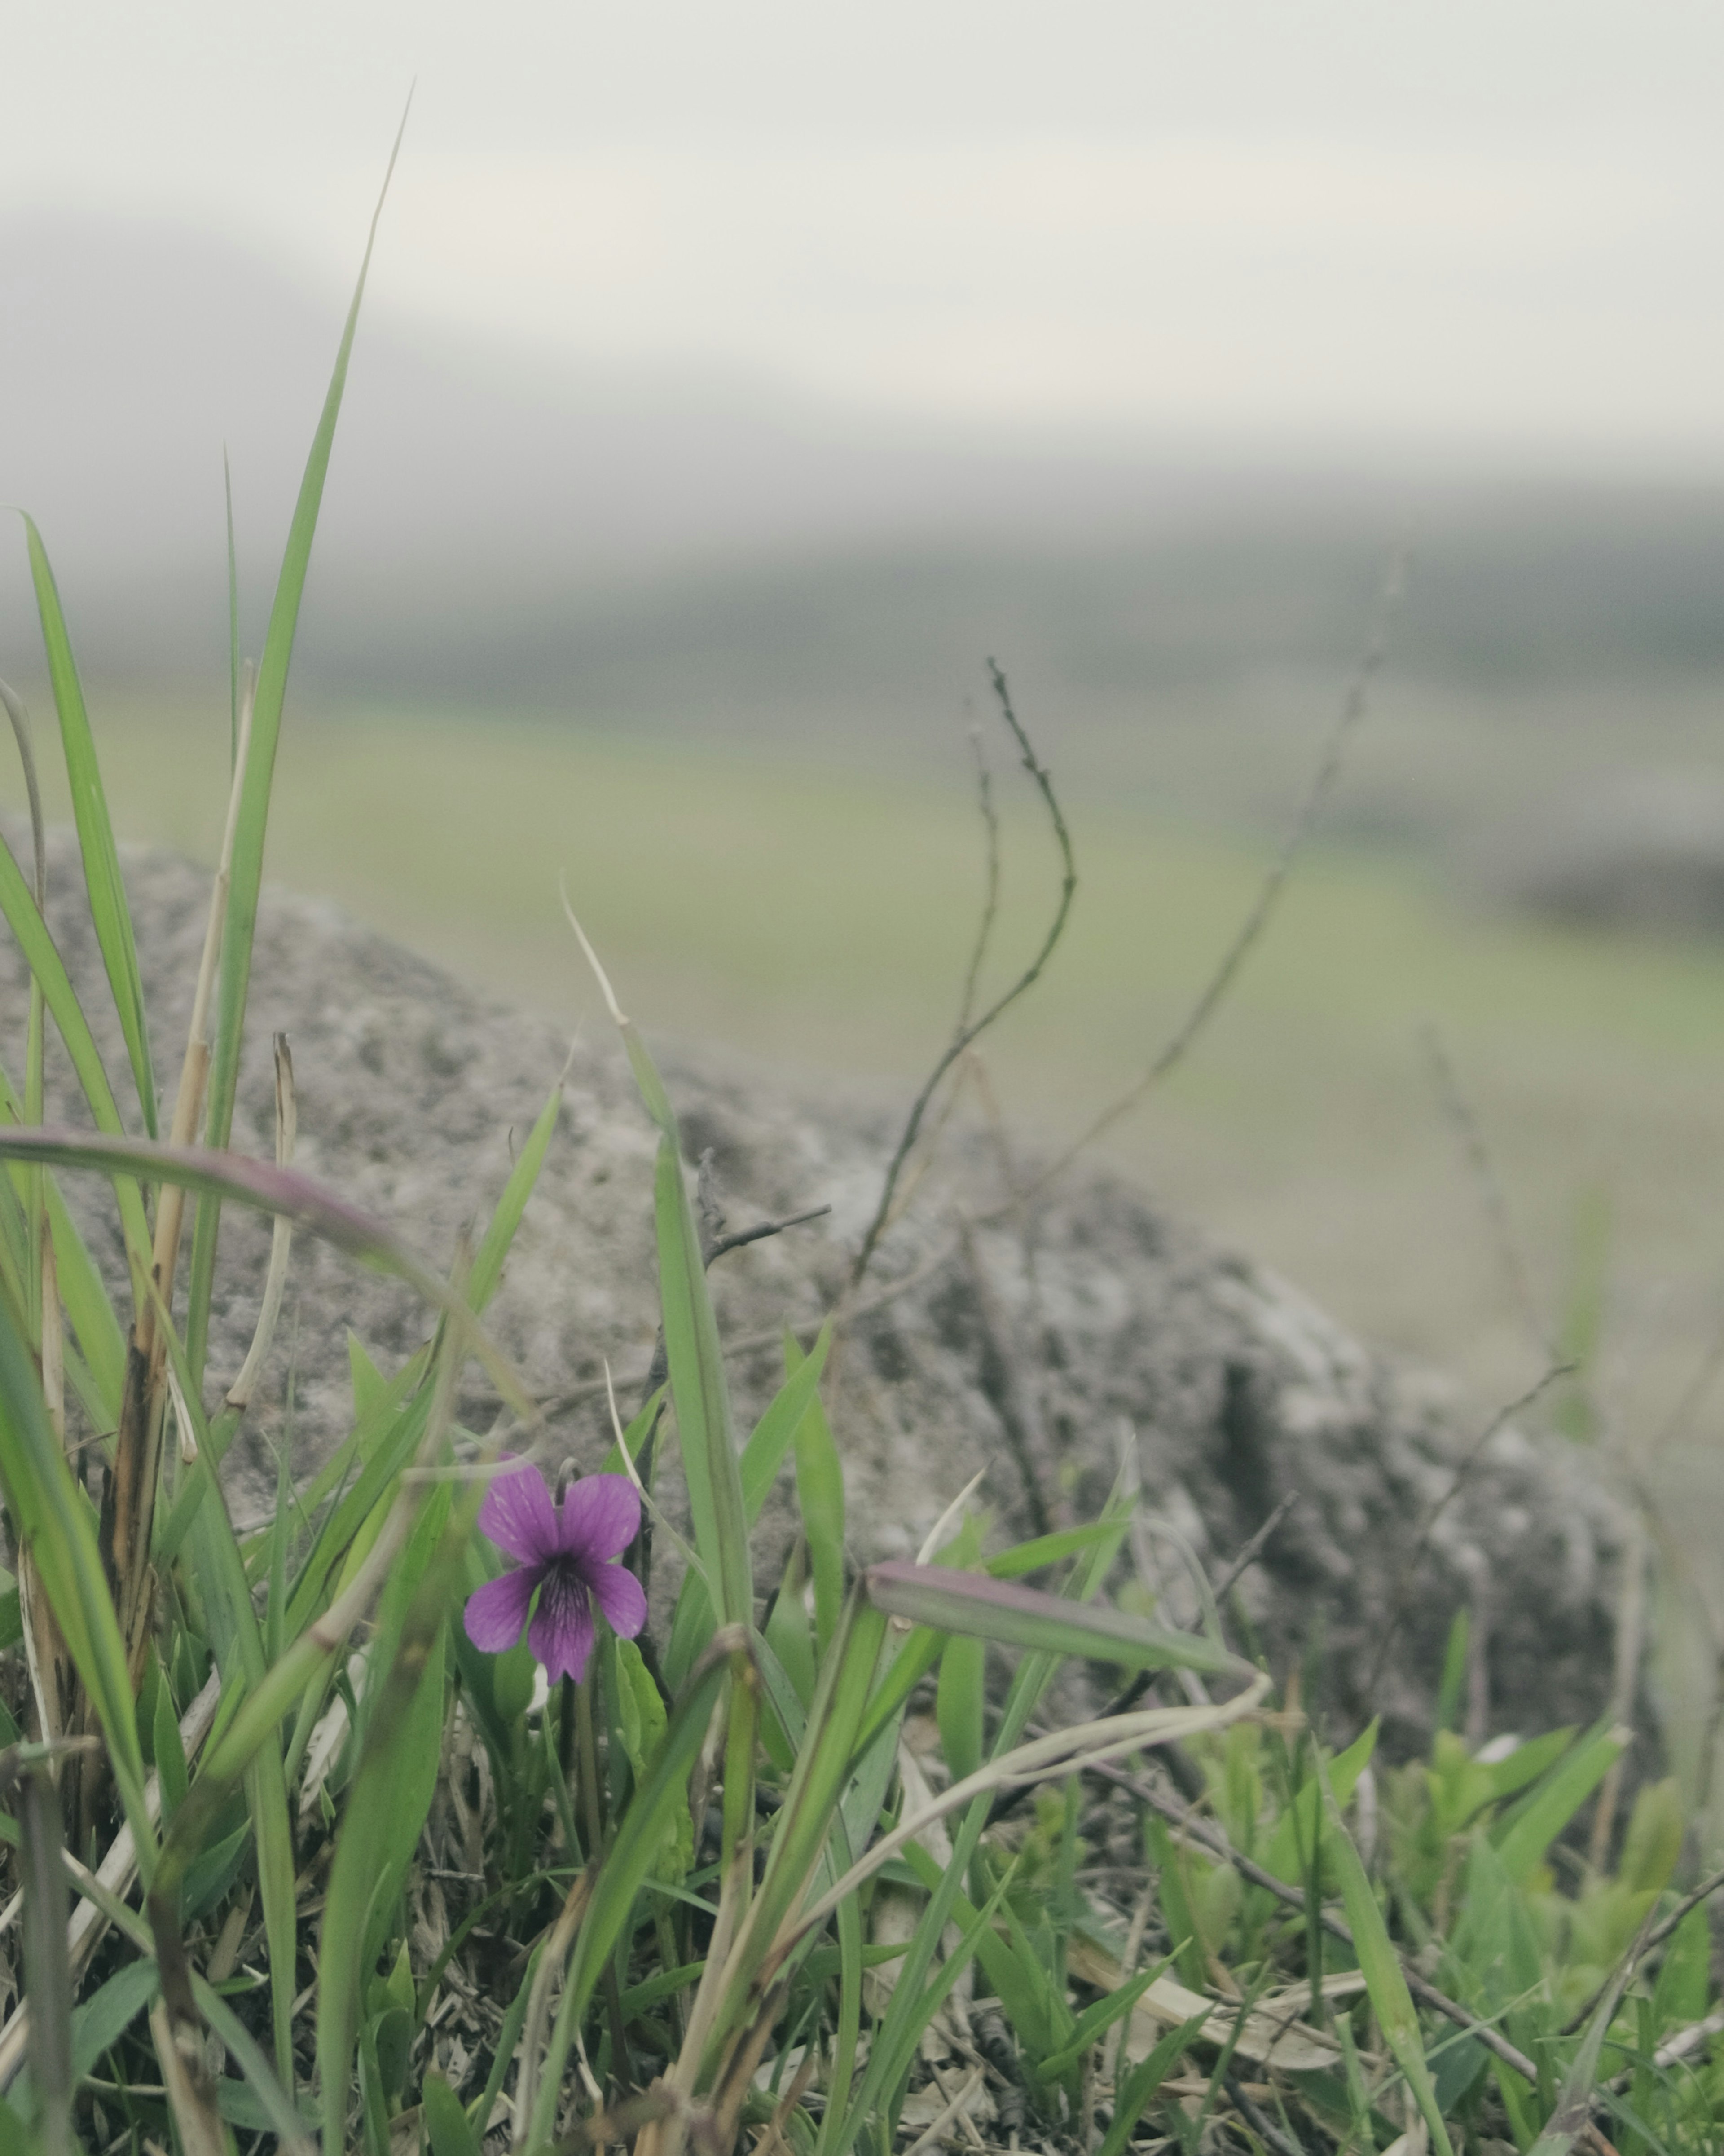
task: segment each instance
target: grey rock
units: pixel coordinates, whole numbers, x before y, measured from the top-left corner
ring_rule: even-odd
[[[1137,1544],[1177,1614],[1191,1614],[1180,1543],[1219,1572],[1289,1492],[1299,1498],[1239,1592],[1277,1673],[1321,1643],[1323,1707],[1338,1734],[1379,1710],[1397,1753],[1424,1740],[1446,1636],[1457,1609],[1474,1610],[1481,1706],[1492,1729],[1531,1731],[1596,1717],[1607,1701],[1624,1520],[1578,1453],[1506,1427],[1483,1447],[1444,1392],[1367,1350],[1282,1281],[1209,1242],[1101,1168],[1074,1172],[1018,1215],[1003,1206],[999,1153],[986,1132],[950,1134],[869,1282],[875,1303],[843,1336],[828,1388],[847,1471],[853,1557],[907,1554],[974,1474],[1004,1536],[1090,1516],[1131,1451],[1152,1522]],[[607,1359],[627,1401],[645,1372],[657,1327],[649,1196],[654,1138],[608,1029],[570,1044],[547,1018],[489,999],[323,905],[275,892],[263,905],[233,1143],[267,1157],[273,1147],[272,1031],[290,1035],[299,1091],[299,1164],[396,1228],[434,1266],[451,1262],[464,1229],[484,1224],[520,1142],[567,1065],[558,1129],[492,1312],[495,1334],[537,1396],[557,1400],[552,1448],[589,1466],[608,1440],[600,1389]],[[835,1296],[873,1204],[904,1102],[789,1086],[725,1055],[670,1044],[659,1055],[691,1159],[707,1151],[733,1227],[827,1202],[829,1218],[723,1258],[712,1278],[742,1429],[782,1378],[777,1329],[813,1322]],[[350,1404],[346,1331],[392,1368],[425,1337],[426,1315],[410,1292],[300,1236],[271,1363],[227,1475],[230,1503],[243,1522],[268,1512],[281,1445],[302,1472],[344,1432]],[[208,878],[164,853],[125,856],[159,1071],[177,1075],[208,902]],[[213,1404],[241,1363],[254,1327],[269,1239],[266,1223],[230,1207],[223,1219],[208,1391]],[[123,1098],[127,1077],[71,842],[54,838],[49,916]],[[27,983],[12,939],[0,930],[0,1058],[18,1072]],[[101,1263],[123,1278],[108,1194],[89,1177],[64,1178]],[[87,1122],[57,1043],[50,1074],[50,1116]],[[790,1516],[781,1501],[762,1521],[761,1578],[772,1578]],[[480,1389],[464,1406],[475,1427],[491,1412]]]

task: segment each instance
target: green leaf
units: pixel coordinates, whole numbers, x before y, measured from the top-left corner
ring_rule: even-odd
[[[1630,1741],[1631,1732],[1622,1727],[1601,1726],[1574,1748],[1491,1832],[1506,1875],[1514,1885],[1524,1887],[1531,1881],[1548,1847],[1562,1831]]]
[[[646,1777],[649,1763],[664,1743],[669,1721],[664,1704],[634,1640],[618,1638],[614,1640],[618,1720],[617,1727],[637,1788]],[[652,1877],[673,1884],[680,1881],[692,1866],[694,1857],[693,1822],[686,1805],[674,1808],[654,1856]]]
[[[1153,2100],[1162,2084],[1208,2017],[1208,2009],[1164,2035],[1147,2057],[1126,2076],[1121,2087],[1111,2123],[1096,2152],[1096,2156],[1121,2156],[1148,2104]]]
[[[1452,2148],[1435,2095],[1415,2008],[1371,1885],[1341,1815],[1327,1767],[1318,1748],[1314,1748],[1316,1770],[1322,1788],[1331,1835],[1327,1853],[1339,1877],[1347,1918],[1352,1933],[1355,1950],[1378,2023],[1426,2123],[1437,2156],[1453,2156]]]
[[[433,2069],[425,2075],[421,2091],[421,2107],[431,2145],[432,2156],[480,2156],[481,2144],[464,2110],[448,2081]]]
[[[959,1782],[978,1770],[983,1762],[984,1729],[986,1642],[979,1638],[955,1635],[948,1639],[942,1655],[936,1697],[936,1712],[945,1760],[952,1779]]]
[[[254,700],[252,724],[235,824],[228,901],[224,919],[208,1096],[207,1140],[213,1150],[224,1148],[228,1142],[241,1055],[273,773],[296,626],[357,327],[379,220],[401,139],[398,133],[376,208],[323,408],[301,480],[269,622]],[[194,1230],[186,1326],[187,1351],[194,1372],[203,1374],[221,1202],[213,1190],[200,1199]]]
[[[107,1979],[88,2001],[74,2010],[72,2018],[72,2060],[74,2076],[80,2079],[90,2073],[104,2054],[119,2041],[137,2017],[151,2005],[160,1991],[159,1971],[152,1958],[128,1963]]]
[[[870,1601],[886,1614],[939,1629],[1029,1647],[1044,1654],[1104,1660],[1130,1668],[1187,1667],[1206,1674],[1248,1679],[1255,1674],[1248,1665],[1205,1637],[1172,1630],[1110,1606],[1085,1607],[1065,1599],[981,1574],[890,1559],[870,1567],[862,1578]]]
[[[162,1824],[167,1827],[186,1794],[188,1779],[177,1714],[167,1680],[163,1676],[156,1684],[151,1732],[154,1756],[160,1782]]]

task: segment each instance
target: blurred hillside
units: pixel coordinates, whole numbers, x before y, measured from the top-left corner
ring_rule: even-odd
[[[1460,828],[1619,763],[1711,762],[1715,690],[1724,672],[1724,485],[1516,472],[1384,450],[1373,466],[1242,448],[920,430],[800,405],[757,382],[579,374],[508,347],[464,346],[382,316],[362,323],[295,662],[297,691],[316,701],[534,712],[629,732],[794,746],[798,754],[954,767],[985,654],[1003,659],[1070,783],[1236,824],[1274,820],[1361,643],[1385,550],[1409,541],[1417,565],[1379,714],[1340,810],[1357,832],[1404,842]],[[260,644],[269,583],[338,331],[343,300],[220,244],[169,228],[13,218],[0,228],[0,497],[32,508],[52,552],[87,674],[135,687],[220,676],[227,649],[221,451],[232,454],[246,648]],[[0,567],[0,654],[26,675],[34,639],[21,547]]]

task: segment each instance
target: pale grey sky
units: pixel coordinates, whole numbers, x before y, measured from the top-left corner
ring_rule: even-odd
[[[1541,458],[1717,468],[1724,434],[1724,8],[1666,0],[880,0],[840,8],[817,0],[64,0],[7,12],[0,38],[0,208],[174,218],[346,282],[408,82],[418,87],[374,273],[379,308],[627,369],[715,370],[898,415],[1312,444],[1452,443]]]

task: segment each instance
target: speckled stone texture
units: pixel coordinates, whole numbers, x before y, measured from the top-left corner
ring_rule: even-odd
[[[1320,1634],[1326,1709],[1337,1733],[1379,1709],[1396,1752],[1422,1740],[1451,1618],[1465,1604],[1482,1650],[1474,1697],[1494,1731],[1592,1719],[1607,1701],[1624,1520],[1579,1455],[1505,1428],[1460,1476],[1480,1423],[1350,1337],[1288,1286],[1166,1216],[1146,1194],[1095,1168],[1066,1177],[1022,1219],[1002,1219],[999,1157],[984,1133],[951,1136],[870,1276],[870,1293],[909,1283],[850,1327],[829,1389],[848,1472],[853,1556],[906,1553],[977,1471],[1001,1535],[1088,1514],[1132,1450],[1150,1512],[1218,1572],[1289,1491],[1300,1501],[1239,1590],[1271,1665],[1282,1671]],[[656,1329],[649,1189],[654,1140],[613,1035],[589,1027],[573,1049],[548,1019],[491,1001],[326,906],[272,892],[263,907],[233,1143],[266,1156],[273,1150],[272,1031],[290,1034],[299,1092],[299,1164],[396,1227],[434,1266],[449,1263],[464,1227],[483,1224],[522,1138],[567,1063],[561,1122],[494,1309],[494,1330],[537,1394],[559,1399],[552,1449],[591,1464],[607,1440],[597,1381],[608,1357],[627,1401],[645,1369]],[[836,1294],[874,1199],[904,1103],[784,1085],[724,1054],[665,1045],[660,1057],[692,1159],[708,1149],[731,1227],[829,1202],[830,1218],[723,1258],[712,1276],[742,1430],[782,1374],[775,1329],[816,1317]],[[273,1355],[227,1480],[241,1522],[268,1511],[283,1443],[302,1473],[343,1433],[350,1404],[346,1331],[391,1368],[424,1337],[425,1313],[408,1292],[300,1236]],[[177,1078],[208,901],[208,876],[162,852],[125,855],[159,1071]],[[224,1217],[208,1389],[213,1404],[244,1358],[269,1241],[267,1223],[231,1207]],[[54,839],[49,918],[123,1098],[128,1081],[70,839]],[[27,990],[20,955],[0,928],[0,1057],[19,1072]],[[95,1252],[119,1278],[119,1240],[105,1185],[66,1178]],[[1160,1572],[1176,1614],[1189,1614],[1177,1539],[1147,1532],[1137,1561]],[[55,1042],[50,1115],[87,1122]],[[780,1504],[763,1520],[762,1578],[772,1578],[789,1515]],[[466,1414],[481,1426],[489,1410],[475,1389]]]

